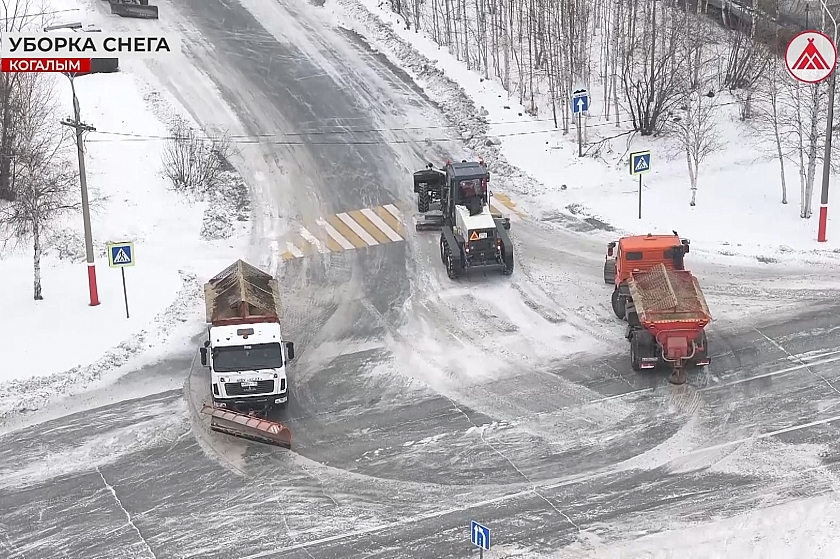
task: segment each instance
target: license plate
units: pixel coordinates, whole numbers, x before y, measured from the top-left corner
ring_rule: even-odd
[[[242,388],[249,388],[258,386],[256,381],[243,381],[240,383]]]
[[[485,239],[488,237],[488,233],[486,232],[482,232],[478,234],[479,239]]]

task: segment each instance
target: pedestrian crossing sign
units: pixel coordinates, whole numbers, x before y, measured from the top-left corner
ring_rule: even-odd
[[[634,176],[646,173],[650,171],[651,155],[651,151],[645,151],[641,152],[630,153],[630,174]]]
[[[135,265],[134,259],[133,242],[124,241],[122,242],[107,243],[107,251],[109,262],[109,266],[112,268],[122,268]]]

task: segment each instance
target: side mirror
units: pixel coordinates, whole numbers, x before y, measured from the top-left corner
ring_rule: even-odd
[[[205,347],[201,347],[200,350],[200,357],[201,363],[203,366],[207,366],[207,348]]]
[[[287,357],[289,361],[293,360],[295,356],[294,347],[294,343],[292,342],[287,342],[285,343],[286,347]]]
[[[492,198],[494,195],[492,191],[488,191],[488,196]]]
[[[210,345],[210,340],[206,340],[203,345],[204,345],[204,348],[208,348]]]
[[[614,253],[613,249],[612,247],[608,247],[607,251],[607,255],[608,257],[612,257]]]

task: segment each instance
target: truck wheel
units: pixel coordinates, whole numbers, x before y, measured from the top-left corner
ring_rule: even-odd
[[[502,271],[503,276],[504,275],[512,275],[512,274],[514,270],[514,264],[513,260],[508,264],[506,264]]]
[[[429,204],[430,206],[428,190],[426,185],[419,186],[418,199],[418,211],[421,213],[425,213],[429,211]]]
[[[452,254],[451,248],[444,240],[444,264],[446,268],[448,277],[451,279],[456,279],[460,270],[460,259],[456,259]]]
[[[613,284],[615,283],[616,269],[616,263],[614,259],[609,259],[605,261],[604,268],[604,280],[607,285]]]
[[[441,261],[445,266],[446,264],[447,244],[443,233],[442,231],[440,239],[440,253]]]
[[[504,267],[502,271],[502,275],[511,275],[514,270],[514,259],[511,253],[509,262],[506,261],[506,256],[507,256],[506,252],[503,252],[502,256],[504,263]]]
[[[458,275],[455,261],[453,260],[451,252],[447,250],[446,259],[446,264],[447,274],[450,279],[455,279]]]
[[[621,319],[625,319],[626,309],[626,299],[620,296],[619,289],[616,287],[613,291],[611,299],[612,307],[617,318]]]
[[[631,366],[633,370],[637,372],[641,371],[640,350],[639,336],[635,335],[631,335],[630,344],[630,352]]]

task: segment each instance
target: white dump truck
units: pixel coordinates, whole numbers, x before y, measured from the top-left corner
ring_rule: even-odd
[[[284,340],[279,318],[279,292],[277,282],[272,276],[239,259],[205,284],[206,319],[209,324],[208,337],[200,351],[202,364],[210,369],[213,406],[237,412],[254,413],[266,418],[274,407],[283,407],[287,404],[289,391],[286,365],[294,358],[294,343]]]

